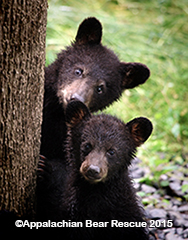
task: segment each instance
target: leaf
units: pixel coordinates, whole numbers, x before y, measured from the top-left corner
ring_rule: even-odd
[[[169,181],[167,180],[162,180],[160,183],[161,187],[165,187],[169,186]]]
[[[171,131],[175,138],[177,138],[180,134],[180,125],[181,124],[177,123],[172,127]]]
[[[182,185],[181,189],[182,187],[182,191],[183,193],[188,192],[188,184],[183,184],[185,185]]]
[[[146,193],[142,191],[139,191],[138,193],[137,191],[137,195],[141,197],[147,196],[146,195]]]

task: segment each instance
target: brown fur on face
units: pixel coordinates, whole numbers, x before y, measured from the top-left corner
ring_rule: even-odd
[[[105,151],[98,151],[94,150],[87,155],[84,161],[81,165],[80,169],[80,173],[84,176],[86,180],[92,183],[96,183],[101,181],[105,181],[106,177],[108,173],[108,163],[107,159],[105,155]]]
[[[104,93],[106,89],[106,85],[105,81],[101,80],[94,81],[90,80],[87,76],[86,78],[82,77],[82,79],[77,79],[66,85],[61,89],[61,87],[58,91],[57,95],[61,100],[63,103],[64,107],[66,107],[69,102],[73,100],[77,100],[82,102],[89,108],[93,98],[94,92],[94,91],[98,93],[99,95]]]

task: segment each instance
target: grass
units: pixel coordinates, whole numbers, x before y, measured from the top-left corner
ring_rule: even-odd
[[[55,0],[49,0],[49,4],[46,46],[47,44],[47,51],[46,65],[54,61],[57,53],[66,46],[74,39],[79,23],[85,18],[89,16],[95,16],[103,23],[103,43],[116,52],[121,60],[127,62],[135,61],[144,63],[151,69],[151,77],[145,84],[137,88],[130,90],[126,90],[121,99],[104,111],[117,116],[126,122],[134,117],[143,116],[148,117],[152,122],[154,126],[154,130],[151,138],[139,149],[138,156],[143,160],[143,164],[147,164],[153,173],[152,180],[157,181],[161,174],[176,169],[177,163],[182,171],[185,171],[184,167],[188,160],[188,51],[188,9],[187,0],[158,0],[154,1],[146,0],[103,0],[80,1],[70,0],[65,1]]]

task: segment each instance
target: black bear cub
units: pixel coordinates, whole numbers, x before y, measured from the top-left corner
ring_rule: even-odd
[[[93,112],[104,108],[119,98],[125,89],[133,88],[143,83],[148,79],[150,72],[148,68],[144,64],[138,63],[130,63],[120,62],[117,56],[110,50],[101,44],[102,34],[102,27],[100,22],[95,18],[87,18],[80,25],[74,42],[68,47],[60,53],[58,55],[54,63],[53,63],[45,69],[45,88],[42,129],[41,150],[41,154],[49,158],[64,158],[64,154],[62,146],[66,137],[66,128],[64,112],[69,101],[78,100],[82,102]]]
[[[131,222],[141,224],[144,222],[144,213],[142,208],[138,202],[129,175],[128,168],[136,152],[136,148],[145,142],[152,132],[152,123],[147,119],[142,117],[134,119],[126,124],[112,116],[102,114],[100,115],[90,115],[88,108],[81,102],[77,101],[73,101],[68,104],[66,111],[66,120],[68,128],[68,134],[66,146],[66,152],[67,154],[66,163],[58,160],[49,161],[43,157],[39,163],[40,182],[38,192],[38,210],[39,218],[49,220],[60,221],[64,220],[70,223],[77,222],[83,223],[82,227],[73,228],[69,227],[63,228],[65,237],[68,233],[67,239],[71,239],[92,240],[101,238],[102,233],[108,240],[115,239],[135,239],[144,240],[148,239],[146,228],[142,224],[142,227],[127,227],[123,225],[127,222]]]

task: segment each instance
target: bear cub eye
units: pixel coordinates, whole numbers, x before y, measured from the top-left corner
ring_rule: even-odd
[[[75,70],[75,75],[77,76],[81,76],[83,72],[83,70],[79,68]]]
[[[98,94],[102,94],[104,91],[104,85],[99,85],[99,87],[98,85],[96,89]]]
[[[115,150],[111,148],[111,150],[110,148],[107,152],[108,155],[113,156],[115,154]]]
[[[89,143],[87,143],[84,147],[84,154],[87,155],[91,152],[92,149],[92,145]]]

